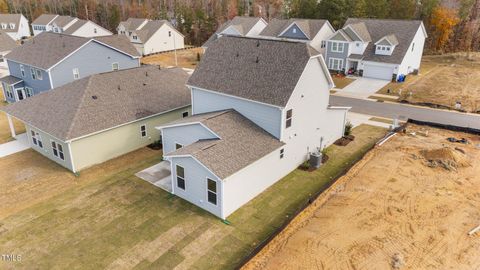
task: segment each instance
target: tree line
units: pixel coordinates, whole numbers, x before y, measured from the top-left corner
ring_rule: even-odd
[[[174,23],[177,27],[186,37],[186,42],[193,45],[200,45],[210,37],[221,24],[237,15],[260,16],[268,20],[275,18],[297,18],[328,19],[335,28],[341,28],[348,17],[407,19],[418,19],[424,21],[429,37],[425,46],[428,52],[478,51],[480,47],[480,0],[300,0],[0,0],[0,12],[5,13],[22,13],[31,21],[44,13],[53,13],[63,15],[68,15],[91,20],[114,32],[120,21],[125,20],[130,17],[158,19],[167,19]]]

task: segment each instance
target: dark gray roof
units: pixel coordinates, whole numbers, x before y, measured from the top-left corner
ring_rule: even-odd
[[[224,111],[202,114],[183,119],[173,123],[191,123],[200,122],[205,125],[222,139],[201,140],[170,153],[165,156],[187,155],[191,155],[211,170],[214,174],[223,179],[228,177],[270,153],[282,147],[284,144],[251,121],[234,110]]]
[[[422,21],[416,20],[402,20],[380,19],[361,19],[349,18],[344,25],[354,24],[362,22],[364,23],[371,37],[372,42],[370,42],[365,50],[363,61],[371,61],[388,63],[399,64],[401,63],[415,35],[422,23]],[[393,51],[391,55],[379,55],[375,54],[375,43],[384,37],[394,34],[398,42],[398,44]]]
[[[369,32],[364,22],[360,22],[358,23],[354,23],[350,24],[350,26],[359,36],[364,42],[371,42],[372,40]]]
[[[46,25],[48,24],[58,16],[57,14],[42,14],[33,21],[32,24],[39,25]]]
[[[9,85],[13,85],[23,81],[22,79],[9,75],[1,78],[0,77],[0,81],[3,82],[4,82]]]
[[[269,23],[265,29],[260,33],[261,36],[274,37],[280,37],[280,34],[286,30],[293,22],[304,32],[308,39],[313,39],[324,25],[327,23],[327,20],[302,19],[272,19]]]
[[[285,41],[228,36],[224,36],[213,43],[206,52],[198,66],[187,83],[191,86],[201,88],[256,101],[283,107],[286,105],[310,57],[310,51],[306,43]]]
[[[44,32],[27,41],[21,46],[16,48],[10,53],[6,55],[6,58],[18,62],[44,69],[48,69],[60,61],[80,47],[92,39],[81,37],[55,33],[49,32]],[[139,54],[131,44],[126,37],[109,36],[107,37],[97,37],[93,40],[97,40],[117,49],[127,54],[134,56],[139,56]]]
[[[221,25],[217,30],[202,46],[203,47],[209,47],[211,43],[217,39],[219,34],[220,34],[229,27],[232,26],[238,31],[241,36],[245,36],[262,18],[258,17],[251,17],[237,16],[233,18],[233,19],[226,22]]]
[[[78,20],[66,29],[63,33],[64,34],[72,35],[70,34],[72,34],[79,29],[89,21],[85,20],[82,20],[80,19]]]
[[[14,24],[14,28],[12,29],[9,28],[9,25],[8,24],[7,29],[2,29],[6,32],[17,32],[19,27],[21,16],[22,18],[22,14],[0,14],[0,23],[8,23],[6,24],[12,23]]]
[[[0,30],[0,52],[10,51],[15,48],[19,46],[9,35],[4,32],[5,31]]]
[[[59,139],[65,141],[134,121],[150,116],[190,105],[190,92],[185,85],[188,75],[182,68],[168,69],[160,69],[154,66],[145,66],[143,67],[93,75],[15,103],[2,107],[2,110],[27,123]]]
[[[56,24],[59,27],[64,27],[68,24],[77,19],[77,18],[69,16],[59,16],[55,18],[55,19],[52,23]]]

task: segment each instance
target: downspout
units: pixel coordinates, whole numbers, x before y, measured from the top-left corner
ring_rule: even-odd
[[[67,146],[69,154],[71,166],[73,168],[71,168],[73,173],[76,174],[77,172],[76,173],[73,157],[71,147],[71,142],[67,142]]]

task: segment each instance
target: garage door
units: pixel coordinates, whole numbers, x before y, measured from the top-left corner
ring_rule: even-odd
[[[380,79],[389,80],[389,82],[392,78],[393,72],[393,68],[391,67],[380,66],[372,65],[365,65],[364,68],[363,75],[364,77]]]

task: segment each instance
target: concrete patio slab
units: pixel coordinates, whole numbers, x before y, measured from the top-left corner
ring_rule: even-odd
[[[167,191],[168,192],[172,192],[171,172],[170,167],[170,161],[163,161],[159,163],[142,171],[134,175],[150,183]]]
[[[9,142],[1,144],[0,145],[0,158],[3,157],[7,156],[26,150],[30,148],[30,145],[28,141],[28,138],[25,132],[17,135],[14,141]]]

